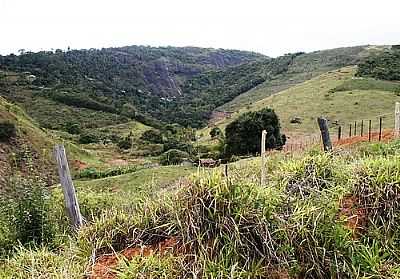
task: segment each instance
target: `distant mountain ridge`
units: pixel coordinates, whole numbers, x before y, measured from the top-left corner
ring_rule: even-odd
[[[219,49],[207,49],[192,47],[162,47],[126,46],[128,47],[81,50],[60,51],[25,52],[18,56],[12,55],[0,56],[0,68],[15,71],[28,71],[37,76],[36,84],[50,86],[59,83],[82,85],[88,81],[93,81],[102,83],[104,87],[126,91],[133,90],[144,92],[163,97],[168,97],[180,95],[181,91],[180,87],[185,80],[207,70],[219,70],[245,63],[268,59],[265,56],[251,52]]]
[[[361,60],[373,53],[380,52],[382,47],[360,46],[304,53],[296,53],[274,58],[251,52],[219,49],[208,49],[193,47],[162,47],[129,46],[125,47],[83,50],[28,52],[17,55],[0,56],[0,95],[22,106],[44,127],[54,129],[63,129],[64,125],[62,115],[67,115],[70,121],[79,123],[84,128],[95,128],[127,122],[133,119],[153,127],[159,127],[164,123],[177,123],[184,126],[204,127],[215,111],[234,111],[328,71],[358,64]]]

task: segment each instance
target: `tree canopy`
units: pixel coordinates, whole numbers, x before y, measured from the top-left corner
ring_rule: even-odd
[[[266,148],[273,149],[281,148],[285,144],[286,138],[280,131],[280,126],[279,119],[273,109],[265,108],[256,112],[249,112],[242,115],[239,118],[228,125],[225,130],[226,142],[226,149],[227,155],[253,155],[260,152],[261,144],[261,132],[266,129],[267,133]]]

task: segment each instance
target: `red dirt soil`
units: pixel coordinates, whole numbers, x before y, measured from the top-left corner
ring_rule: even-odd
[[[73,167],[78,170],[82,170],[87,168],[88,166],[87,164],[79,160],[74,160],[73,163]]]
[[[124,250],[117,254],[101,255],[96,261],[92,269],[89,279],[115,279],[116,277],[115,268],[117,268],[119,261],[124,259],[128,260],[132,260],[135,256],[145,256],[158,255],[162,256],[171,253],[176,252],[178,247],[179,241],[175,238],[170,238],[155,244],[141,247],[128,248]]]
[[[348,195],[341,199],[339,216],[345,218],[345,226],[352,231],[353,237],[356,238],[363,232],[367,223],[367,214],[366,209],[361,207],[356,197],[352,195]]]
[[[366,135],[360,136],[354,136],[349,138],[345,138],[340,140],[336,140],[333,145],[338,145],[342,146],[351,145],[356,143],[368,141],[369,137],[367,133]],[[386,142],[390,141],[394,138],[394,134],[393,130],[384,130],[382,133],[381,141]],[[379,140],[379,132],[375,132],[371,133],[371,141],[375,141]]]

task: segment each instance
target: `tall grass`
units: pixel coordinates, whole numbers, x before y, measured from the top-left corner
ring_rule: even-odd
[[[24,266],[24,270],[34,269],[38,265],[50,272],[64,274],[65,267],[70,267],[73,275],[90,271],[97,258],[103,254],[117,252],[129,247],[139,247],[143,245],[153,245],[170,238],[178,239],[177,249],[166,255],[139,256],[130,261],[123,261],[114,269],[120,278],[398,278],[400,274],[399,216],[400,158],[396,153],[373,152],[352,158],[347,154],[322,154],[316,151],[297,158],[287,158],[279,155],[268,162],[268,184],[259,186],[260,160],[249,160],[232,164],[226,178],[219,169],[211,173],[199,171],[197,175],[175,192],[124,208],[106,210],[93,217],[74,239],[57,252],[42,248],[17,250],[7,262],[7,274],[22,272],[19,266]],[[49,262],[43,263],[43,258],[48,258]],[[31,265],[25,259],[31,257]],[[66,259],[72,255],[72,262]]]

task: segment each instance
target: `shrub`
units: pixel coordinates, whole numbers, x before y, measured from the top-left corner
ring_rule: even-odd
[[[128,137],[125,137],[119,140],[119,142],[117,144],[120,149],[130,149],[132,146],[132,140],[131,136],[126,136]]]
[[[180,150],[175,149],[171,149],[160,156],[160,164],[165,165],[176,165],[181,163],[185,160],[183,159],[189,159],[190,157],[188,153]]]
[[[99,139],[97,135],[93,133],[87,132],[83,133],[82,133],[79,138],[79,143],[84,144],[94,143],[98,143],[99,141]]]
[[[0,122],[0,141],[7,141],[16,136],[16,129],[15,124],[14,124],[10,122]]]
[[[210,131],[210,135],[212,139],[216,138],[216,137],[221,135],[222,133],[221,129],[217,127],[215,127]]]
[[[163,143],[163,139],[160,131],[159,130],[151,129],[144,132],[141,137],[142,140],[152,143],[159,144]]]
[[[103,170],[98,170],[95,168],[87,168],[80,171],[76,178],[80,179],[83,178],[96,179],[110,177],[136,172],[139,168],[136,166],[126,166],[124,167],[120,167]]]
[[[81,132],[81,128],[79,124],[77,123],[67,122],[65,126],[65,129],[68,133],[73,134],[79,134]]]
[[[8,228],[8,234],[0,233],[0,243],[3,242],[3,253],[10,249],[18,243],[25,245],[39,245],[43,244],[52,245],[55,237],[55,227],[52,222],[49,212],[51,207],[49,200],[49,193],[44,183],[36,178],[25,178],[17,176],[10,178],[5,191],[0,200],[0,217]]]
[[[246,155],[259,153],[261,148],[261,132],[266,129],[267,132],[266,147],[272,149],[281,148],[285,143],[286,138],[281,135],[280,130],[280,126],[278,117],[272,109],[266,108],[256,112],[249,112],[242,115],[236,120],[231,123],[226,127],[225,134],[226,151],[228,155]]]

